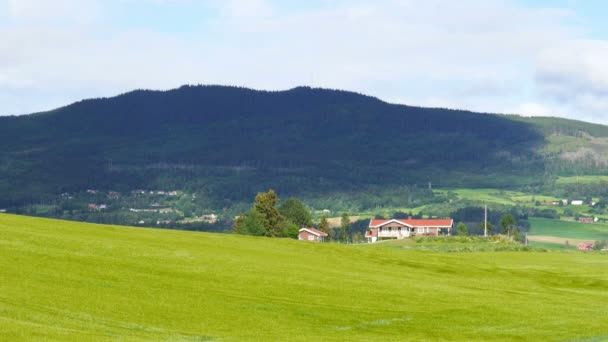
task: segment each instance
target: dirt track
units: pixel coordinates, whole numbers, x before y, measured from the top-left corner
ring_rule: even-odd
[[[565,238],[550,236],[528,236],[528,240],[530,241],[543,242],[559,244],[565,244],[567,240],[570,245],[576,245],[580,243],[592,243],[595,241],[591,240],[586,240],[569,238]]]

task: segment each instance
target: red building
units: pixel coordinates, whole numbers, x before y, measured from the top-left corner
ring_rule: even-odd
[[[308,228],[304,227],[299,230],[298,239],[298,240],[309,241],[319,242],[323,242],[327,236],[327,234],[323,232],[313,228]]]
[[[413,219],[410,217],[407,219],[372,219],[365,235],[369,242],[375,242],[382,239],[400,239],[415,235],[431,236],[450,235],[453,224],[453,219],[449,218],[445,219]]]

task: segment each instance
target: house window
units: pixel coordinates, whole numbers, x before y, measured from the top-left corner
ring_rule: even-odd
[[[313,235],[309,235],[308,238],[309,241],[314,241],[315,237]]]
[[[422,227],[418,227],[417,230],[418,233],[423,233],[424,232],[424,228]]]

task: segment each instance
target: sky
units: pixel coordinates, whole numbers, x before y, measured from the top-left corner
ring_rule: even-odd
[[[135,89],[170,89],[185,84],[214,84],[243,86],[257,89],[282,90],[302,85],[349,90],[371,95],[392,103],[527,115],[557,116],[608,124],[608,19],[608,2],[601,0],[378,0],[370,1],[316,0],[302,1],[244,0],[0,0],[0,115],[23,114],[53,109],[82,99],[112,96]]]

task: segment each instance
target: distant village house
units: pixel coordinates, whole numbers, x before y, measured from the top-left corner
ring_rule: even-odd
[[[101,205],[93,204],[88,204],[87,209],[88,207],[89,211],[94,211],[105,210],[107,209],[107,205],[105,204],[99,204]]]
[[[218,220],[218,216],[214,214],[208,214],[206,215],[202,215],[201,218],[203,222],[214,223],[216,223]]]

